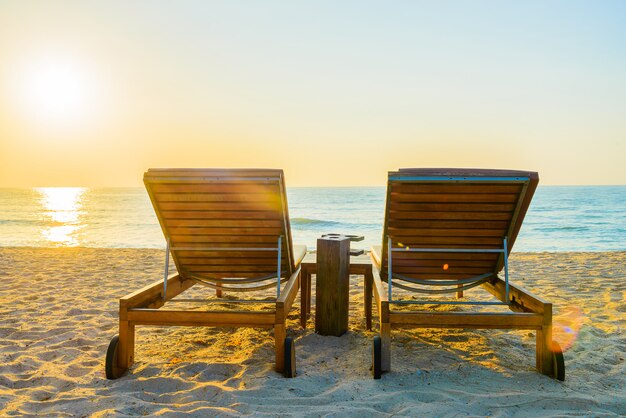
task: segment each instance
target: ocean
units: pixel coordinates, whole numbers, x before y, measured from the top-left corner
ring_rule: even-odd
[[[64,247],[69,246],[119,248],[164,248],[165,242],[147,195],[143,188],[36,188],[32,189],[0,189],[0,246]],[[516,252],[574,251],[626,251],[626,186],[539,186],[514,248]],[[343,188],[288,188],[288,201],[294,242],[304,244],[314,250],[318,236],[327,233],[338,233],[364,235],[364,241],[352,244],[354,248],[368,248],[372,245],[381,243],[385,196],[385,187],[347,187]]]

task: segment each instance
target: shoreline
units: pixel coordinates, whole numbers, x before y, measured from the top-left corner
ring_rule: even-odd
[[[273,341],[271,331],[260,329],[138,327],[136,343],[136,364],[125,377],[111,382],[104,378],[104,355],[110,338],[116,333],[118,299],[122,296],[163,277],[163,249],[135,248],[90,248],[0,247],[0,317],[0,415],[29,414],[81,416],[180,414],[233,416],[245,414],[272,415],[439,415],[501,416],[556,415],[618,416],[626,407],[626,389],[624,384],[626,341],[626,251],[513,253],[511,257],[511,280],[553,303],[557,318],[571,307],[580,307],[582,327],[566,354],[566,382],[558,382],[534,371],[534,336],[529,331],[436,329],[394,331],[392,335],[392,372],[375,382],[369,372],[371,341],[376,332],[364,330],[361,277],[351,276],[349,332],[341,338],[315,335],[311,319],[306,330],[298,327],[298,297],[289,316],[289,335],[296,337],[298,377],[287,380],[273,370]]]

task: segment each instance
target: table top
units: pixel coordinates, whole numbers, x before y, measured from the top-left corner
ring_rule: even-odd
[[[351,266],[370,266],[372,263],[372,261],[369,253],[357,256],[350,256],[350,262]],[[317,253],[307,253],[302,262],[303,267],[313,267],[316,265],[316,261]]]

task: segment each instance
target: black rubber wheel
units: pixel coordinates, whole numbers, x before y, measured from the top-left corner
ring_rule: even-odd
[[[372,360],[372,373],[374,379],[380,379],[382,371],[382,341],[380,336],[375,336],[373,341]]]
[[[553,377],[560,381],[565,381],[565,369],[564,358],[562,350],[560,346],[556,341],[552,341],[552,348],[553,370]]]
[[[285,339],[284,376],[287,378],[292,378],[296,376],[296,366],[295,347],[295,343],[291,337],[286,337]]]
[[[119,336],[117,335],[112,338],[112,339],[107,349],[105,361],[105,370],[106,378],[111,380],[119,378],[125,372],[117,366],[117,361],[119,341]]]

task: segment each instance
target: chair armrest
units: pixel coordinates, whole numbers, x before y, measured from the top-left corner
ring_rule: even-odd
[[[380,272],[378,268],[374,265],[372,266],[373,286],[373,291],[381,323],[389,323],[389,304],[388,295],[385,291],[380,276]]]
[[[301,267],[298,267],[288,280],[276,302],[276,323],[283,323],[286,318],[286,315],[289,311],[297,294],[300,287],[300,277]]]

